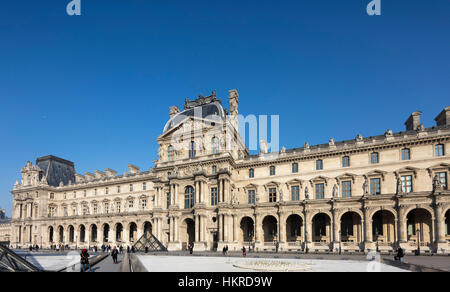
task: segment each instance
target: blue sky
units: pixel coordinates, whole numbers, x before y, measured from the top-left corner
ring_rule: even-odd
[[[326,142],[333,136],[336,140],[353,139],[359,132],[364,136],[382,134],[388,128],[399,132],[411,112],[421,109],[425,126],[433,126],[435,116],[446,106],[450,105],[450,2],[446,0],[382,0],[382,16],[369,17],[365,11],[369,0],[219,1],[82,0],[82,16],[69,17],[64,10],[69,0],[23,1],[3,0],[0,10],[0,151],[2,155],[0,166],[0,205],[10,213],[12,203],[10,191],[27,160],[35,161],[36,157],[52,154],[74,161],[78,172],[102,170],[108,167],[123,172],[130,162],[148,171],[157,155],[156,139],[168,118],[169,106],[182,106],[185,98],[209,94],[214,88],[225,102],[229,89],[238,88],[240,95],[240,112],[244,114],[280,114],[280,144],[289,148],[302,146],[306,140],[312,145]]]

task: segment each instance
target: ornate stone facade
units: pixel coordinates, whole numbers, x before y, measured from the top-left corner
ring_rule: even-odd
[[[411,252],[419,246],[422,252],[450,253],[449,219],[450,199],[448,180],[450,169],[450,141],[449,106],[437,117],[437,126],[426,128],[420,124],[420,112],[416,112],[407,120],[405,132],[394,133],[389,129],[382,135],[366,138],[358,134],[354,140],[338,141],[331,139],[326,144],[293,149],[283,149],[278,153],[269,153],[262,141],[263,151],[251,156],[238,132],[238,91],[232,90],[229,95],[230,109],[225,111],[215,94],[192,101],[186,100],[183,111],[171,106],[169,120],[157,140],[159,146],[158,159],[149,171],[141,171],[137,166],[129,165],[129,171],[121,175],[110,169],[74,175],[75,179],[70,180],[72,162],[57,159],[66,170],[55,175],[29,162],[22,171],[22,183],[17,182],[12,193],[14,197],[11,241],[14,246],[64,244],[74,247],[99,246],[106,242],[113,245],[131,245],[146,231],[150,231],[170,250],[181,250],[193,242],[195,251],[220,249],[227,244],[231,250],[240,250],[244,245],[260,251],[273,250],[278,246],[281,251],[366,251],[378,249],[388,251],[400,246]]]

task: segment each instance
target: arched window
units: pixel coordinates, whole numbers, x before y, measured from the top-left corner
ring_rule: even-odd
[[[405,148],[401,150],[401,159],[404,160],[410,160],[410,149],[406,148]]]
[[[171,144],[168,148],[168,161],[174,161],[175,155],[174,147]]]
[[[196,154],[196,145],[194,141],[192,141],[190,142],[189,151],[189,158],[195,158]]]
[[[216,154],[219,153],[220,147],[220,143],[218,138],[217,137],[213,137],[212,140],[212,145],[211,143],[212,150],[211,148],[212,154]]]
[[[194,188],[191,186],[187,186],[185,190],[185,209],[189,209],[193,208],[194,204]]]

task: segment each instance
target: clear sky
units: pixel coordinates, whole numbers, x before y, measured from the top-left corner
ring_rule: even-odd
[[[20,179],[20,167],[40,156],[51,154],[73,161],[79,174],[109,167],[123,173],[130,162],[148,171],[157,155],[157,138],[169,116],[169,106],[176,105],[182,107],[185,99],[209,94],[216,88],[219,97],[226,101],[228,90],[236,88],[240,94],[239,111],[244,114],[280,114],[280,145],[288,148],[301,147],[306,140],[311,144],[327,143],[331,136],[338,140],[353,139],[359,132],[365,137],[384,133],[387,128],[401,132],[410,113],[417,110],[423,111],[423,123],[428,127],[435,125],[433,120],[444,107],[450,105],[450,0],[382,0],[382,16],[368,16],[365,9],[370,0],[296,0],[288,1],[244,0],[210,1],[110,0],[82,0],[82,16],[67,16],[65,7],[70,0],[2,0],[0,8],[0,204],[10,214],[12,203],[10,191],[15,181]]]

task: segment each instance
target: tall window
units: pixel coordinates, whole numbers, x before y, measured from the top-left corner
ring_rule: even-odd
[[[293,163],[292,166],[292,173],[298,173],[298,163]]]
[[[436,145],[435,146],[435,156],[443,156],[445,155],[444,146],[443,144],[438,144]]]
[[[168,161],[171,162],[169,161],[174,161],[175,157],[175,153],[174,148],[171,144],[168,148]]]
[[[380,178],[374,178],[370,179],[370,194],[373,195],[377,195],[381,194],[381,182]]]
[[[255,198],[256,198],[255,194],[255,190],[249,190],[248,193],[248,203],[251,204],[255,204],[255,200],[256,202]]]
[[[211,206],[216,206],[218,203],[218,192],[217,188],[211,188]]]
[[[143,182],[143,189],[144,191],[147,190],[147,186],[146,182]]]
[[[316,160],[316,170],[323,170],[323,160]]]
[[[379,154],[378,152],[374,152],[372,153],[371,154],[371,164],[378,164],[379,162]]]
[[[250,168],[252,169],[249,169],[249,178],[254,178],[254,169]]]
[[[190,142],[189,151],[189,158],[195,158],[196,156],[196,145],[194,141],[192,141]]]
[[[412,192],[412,176],[410,175],[404,175],[406,176],[401,176],[402,190],[404,193],[408,193]]]
[[[441,186],[443,190],[447,190],[447,172],[439,172],[441,173],[437,173],[439,180],[440,180]]]
[[[343,198],[350,197],[351,197],[351,181],[343,181],[342,184],[342,196]]]
[[[132,192],[133,192],[133,184],[130,184],[129,187],[129,191]]]
[[[105,203],[104,206],[104,208],[105,214],[109,214],[109,203]]]
[[[108,195],[109,193],[109,187],[106,187],[105,190],[105,194]]]
[[[133,212],[134,204],[133,200],[129,200],[129,201],[128,204],[129,202],[128,208],[129,206],[129,212]]]
[[[98,205],[96,204],[93,205],[93,210],[94,214],[97,214],[98,212]]]
[[[299,186],[291,186],[291,200],[294,201],[298,201],[300,200],[299,193]]]
[[[273,203],[277,201],[277,199],[276,188],[270,188],[269,191],[269,202]]]
[[[212,146],[211,144],[212,150],[212,154],[216,154],[219,153],[220,145],[219,139],[217,137],[213,137],[212,140]]]
[[[217,167],[216,166],[212,166],[212,175],[216,175],[217,173]]]
[[[401,150],[401,159],[404,160],[410,160],[410,149],[406,148],[405,148]]]
[[[120,193],[121,191],[121,190],[120,186],[117,186],[117,193]]]
[[[348,156],[344,156],[342,159],[342,167],[350,167],[350,157]]]
[[[141,204],[141,209],[144,210],[146,209],[147,205],[147,200],[146,199],[142,199]]]
[[[274,176],[276,173],[276,171],[275,166],[270,166],[270,176]]]
[[[319,184],[315,184],[315,191],[316,199],[324,199],[324,183],[317,183]]]
[[[194,204],[194,188],[191,186],[187,186],[185,190],[185,209],[189,209],[193,208]]]
[[[116,201],[116,207],[117,213],[121,213],[121,204],[119,200],[117,203]]]

